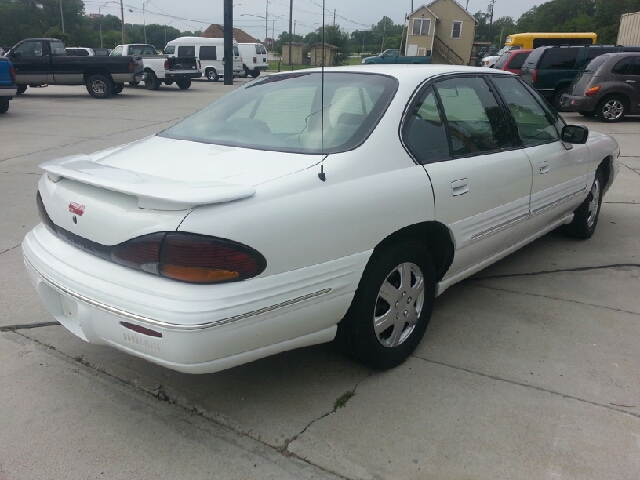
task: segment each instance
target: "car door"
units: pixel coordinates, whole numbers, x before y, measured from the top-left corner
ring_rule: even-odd
[[[39,40],[29,40],[21,43],[14,48],[11,53],[11,60],[16,72],[16,81],[20,84],[33,84],[37,85],[49,83],[50,77],[50,56],[47,55],[44,42]]]
[[[514,119],[524,151],[531,163],[533,174],[530,209],[530,216],[526,224],[527,235],[532,235],[574,211],[587,195],[587,178],[590,155],[586,145],[566,144],[559,139],[564,122],[559,115],[547,107],[538,94],[527,86],[516,77],[504,76],[494,76],[492,80],[505,102]]]
[[[455,76],[438,81],[424,89],[418,96],[403,128],[403,140],[415,159],[423,165],[430,178],[435,199],[435,219],[449,228],[456,246],[454,260],[445,278],[453,277],[512,245],[516,241],[518,228],[528,217],[532,173],[529,161],[522,149],[517,146],[514,133],[490,86],[483,76]]]
[[[611,72],[609,89],[617,91],[630,99],[630,103],[629,107],[632,112],[636,112],[639,110],[640,98],[640,57],[633,55],[623,57],[612,67]]]

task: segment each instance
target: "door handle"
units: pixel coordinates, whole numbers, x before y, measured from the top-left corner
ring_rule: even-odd
[[[458,196],[466,194],[469,190],[468,183],[468,178],[464,178],[459,180],[454,181],[451,183],[452,191],[453,196]]]
[[[634,80],[627,80],[624,82],[629,83],[636,83],[636,81]]]
[[[548,161],[542,161],[541,163],[540,161],[538,165],[539,169],[539,173],[541,174],[545,174],[549,172],[549,168]]]

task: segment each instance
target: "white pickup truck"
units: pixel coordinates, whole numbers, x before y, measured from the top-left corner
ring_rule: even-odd
[[[144,65],[145,80],[144,80],[146,88],[150,90],[157,90],[162,83],[166,85],[171,85],[175,82],[180,89],[186,89],[190,87],[192,78],[200,78],[202,74],[198,60],[194,57],[189,57],[171,58],[165,55],[159,55],[153,45],[143,44],[127,44],[118,46],[111,52],[110,56],[122,56],[135,55],[141,57]],[[129,84],[137,84],[133,82]]]

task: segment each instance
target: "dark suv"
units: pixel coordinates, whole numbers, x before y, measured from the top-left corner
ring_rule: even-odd
[[[589,45],[585,46],[551,46],[535,48],[527,58],[520,73],[524,80],[531,85],[558,110],[562,111],[560,100],[582,67],[598,56],[608,53],[632,51],[640,52],[640,47],[629,47],[605,45]]]
[[[640,53],[613,53],[600,56],[591,61],[579,74],[571,85],[567,93],[563,95],[561,100],[564,110],[577,111],[586,116],[597,115],[603,122],[613,122],[621,120],[627,114],[640,114]]]

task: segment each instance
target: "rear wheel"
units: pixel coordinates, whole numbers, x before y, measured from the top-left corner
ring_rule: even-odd
[[[10,102],[8,98],[4,97],[0,97],[0,114],[3,114],[7,112],[8,111]]]
[[[18,85],[16,95],[20,95],[24,93],[27,89],[27,85]]]
[[[601,121],[609,123],[621,121],[627,111],[626,102],[624,98],[618,95],[613,95],[604,98],[599,102],[596,108],[596,113]]]
[[[219,77],[216,70],[212,68],[210,68],[206,70],[205,74],[209,82],[210,81],[217,82],[219,78]]]
[[[567,93],[568,89],[568,87],[563,87],[565,88],[561,88],[556,91],[552,98],[552,104],[557,111],[560,112],[566,111],[565,110],[561,103],[561,98],[563,94]]]
[[[158,90],[160,86],[160,81],[157,77],[153,72],[150,72],[146,74],[145,79],[145,87],[149,90]]]
[[[348,355],[374,369],[387,369],[399,365],[414,351],[424,334],[430,319],[435,293],[435,276],[430,254],[425,245],[412,241],[405,241],[394,245],[374,254],[366,267],[351,305],[346,315],[338,326],[337,342]]]
[[[113,93],[114,89],[114,85],[112,81],[106,76],[101,74],[97,74],[89,77],[87,81],[86,86],[88,93],[95,98],[101,99],[105,99],[110,97]]]
[[[243,65],[243,73],[242,77],[245,78],[246,78],[250,75],[250,71],[249,70],[246,66],[247,65]]]
[[[250,73],[253,78],[257,78],[260,74],[260,71],[256,69],[255,69]]]
[[[186,78],[176,81],[177,86],[182,90],[184,89],[188,89],[191,85],[191,83],[192,83],[190,78]]]
[[[573,221],[564,227],[564,233],[571,237],[581,239],[587,239],[591,237],[595,231],[599,216],[602,200],[603,178],[601,170],[599,168],[596,172],[595,178],[590,191],[584,202],[575,210]]]

